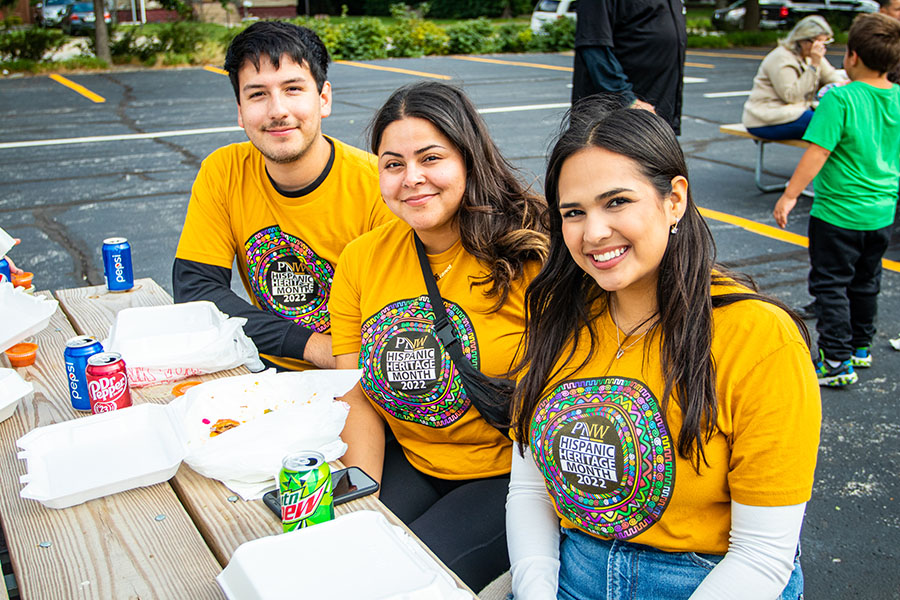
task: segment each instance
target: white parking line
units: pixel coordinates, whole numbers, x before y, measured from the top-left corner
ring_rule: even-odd
[[[708,98],[721,98],[730,97],[749,96],[752,91],[748,90],[746,91],[718,92],[712,93],[707,93],[703,94],[703,97]]]
[[[224,127],[184,130],[165,131],[152,133],[128,134],[104,136],[95,136],[0,143],[0,149],[8,149],[29,147],[122,141],[196,135],[237,132],[243,129],[236,126]],[[503,113],[551,109],[567,109],[571,103],[561,103],[511,106],[480,109],[479,112],[483,114]]]
[[[704,83],[708,81],[708,79],[706,78],[692,77],[687,76],[683,77],[683,79],[684,84],[695,83]]]
[[[536,110],[569,108],[571,104],[568,102],[563,103],[544,104],[511,106],[480,109],[477,111],[481,114],[488,114],[514,112]]]
[[[40,146],[76,144],[158,138],[232,132],[239,131],[243,129],[234,125],[230,127],[223,127],[186,130],[165,131],[152,133],[113,135],[109,136],[97,136],[27,141],[0,143],[0,149],[5,149]]]

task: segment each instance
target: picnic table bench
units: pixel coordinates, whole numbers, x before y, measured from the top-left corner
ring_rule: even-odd
[[[764,153],[766,144],[772,143],[796,147],[804,149],[808,148],[809,142],[797,139],[787,140],[770,140],[758,137],[748,132],[745,126],[740,123],[728,124],[719,126],[719,131],[726,134],[736,136],[753,140],[756,145],[757,149],[755,168],[755,183],[759,190],[766,193],[781,191],[785,189],[787,182],[776,184],[765,184],[761,181],[764,168]],[[815,194],[810,190],[803,190],[802,194],[811,197]]]
[[[115,598],[224,598],[215,580],[240,543],[281,532],[281,523],[260,500],[242,501],[219,481],[200,476],[184,463],[171,481],[100,498],[63,510],[48,509],[36,501],[19,498],[19,477],[25,473],[25,462],[17,458],[16,440],[33,428],[85,415],[71,408],[63,358],[66,339],[82,334],[104,339],[119,310],[130,307],[172,304],[172,297],[151,279],[138,279],[133,290],[125,293],[108,293],[104,285],[56,291],[60,306],[48,325],[34,340],[40,345],[35,365],[17,370],[22,377],[35,385],[33,401],[20,404],[13,416],[0,425],[0,515],[20,596],[24,599]],[[375,496],[368,496],[334,508],[337,515],[360,510],[376,510],[414,536]],[[132,389],[133,403],[168,403],[172,398],[172,384]],[[248,373],[241,368],[191,379],[206,380]],[[472,593],[448,568],[460,588]],[[0,364],[8,367],[3,355]]]

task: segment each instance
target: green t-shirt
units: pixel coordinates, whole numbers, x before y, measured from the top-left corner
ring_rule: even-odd
[[[888,89],[880,89],[861,82],[852,82],[845,86],[834,88],[823,97],[803,138],[832,152],[815,179],[815,197],[810,214],[833,225],[847,229],[864,231],[878,229],[889,226],[893,223],[900,182],[900,86],[894,85]]]

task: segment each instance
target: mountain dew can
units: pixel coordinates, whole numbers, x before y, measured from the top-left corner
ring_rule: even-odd
[[[292,453],[283,459],[282,468],[279,474],[279,495],[284,533],[334,519],[331,472],[329,466],[322,454],[314,451]]]

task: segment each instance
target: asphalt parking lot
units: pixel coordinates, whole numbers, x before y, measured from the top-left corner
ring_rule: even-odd
[[[132,242],[136,277],[151,277],[171,292],[171,266],[193,181],[202,159],[217,147],[246,139],[236,124],[235,103],[228,78],[215,70],[199,68],[122,71],[66,76],[65,81],[82,86],[78,91],[48,77],[0,78],[0,226],[24,242],[11,253],[16,262],[34,273],[37,288],[53,290],[103,282],[100,249],[102,238],[120,234]],[[900,543],[900,425],[897,420],[900,356],[886,342],[900,332],[900,237],[895,233],[887,257],[873,367],[861,373],[860,382],[847,390],[822,390],[824,420],[814,496],[808,507],[802,543],[807,599],[900,599],[900,574],[896,565]],[[704,208],[717,241],[720,261],[754,276],[763,289],[794,305],[806,304],[807,255],[803,244],[810,201],[803,198],[791,216],[787,235],[775,229],[771,211],[778,194],[761,194],[754,185],[755,146],[748,140],[718,133],[718,125],[737,122],[763,50],[688,53],[681,143],[688,157],[695,201]],[[445,79],[464,86],[483,114],[500,148],[527,180],[540,187],[547,149],[569,102],[571,54],[402,59],[332,65],[330,72],[335,102],[332,116],[324,122],[325,133],[364,148],[364,129],[372,113],[397,86],[423,78]],[[790,176],[802,150],[779,146],[766,150],[767,178],[773,182]],[[840,56],[828,54],[833,65],[840,65]]]

